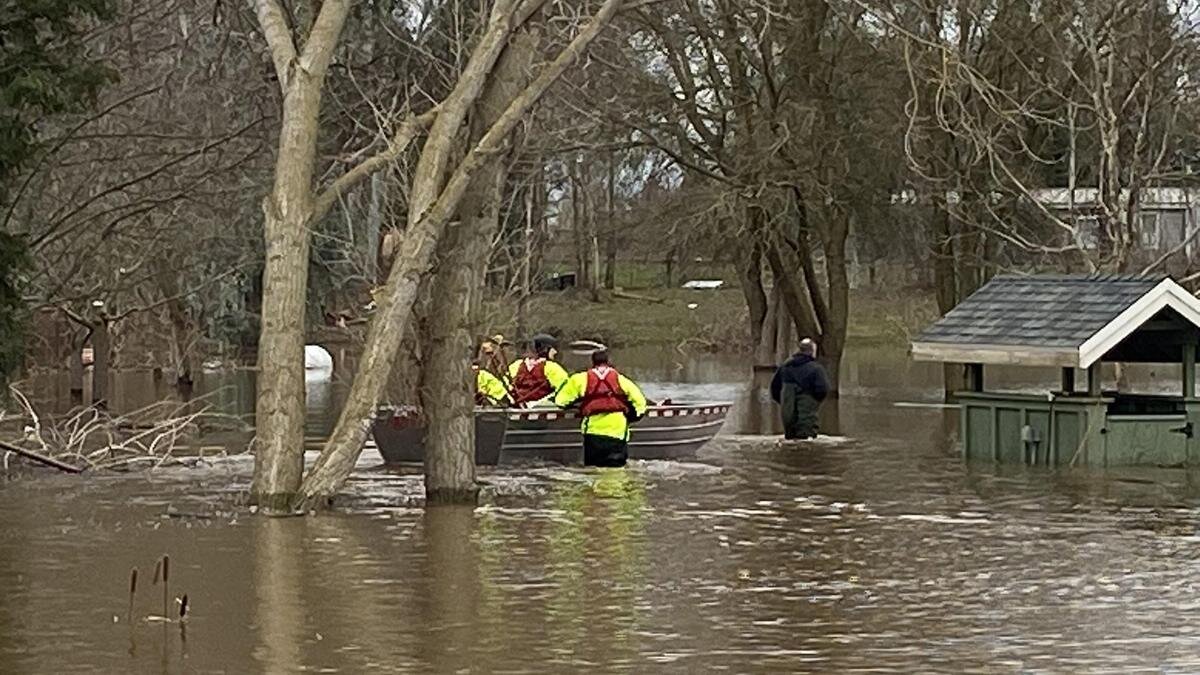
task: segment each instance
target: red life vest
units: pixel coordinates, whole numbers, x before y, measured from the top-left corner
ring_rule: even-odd
[[[584,417],[604,413],[617,412],[628,413],[629,407],[627,398],[621,388],[619,381],[619,373],[611,367],[601,366],[588,370],[587,375],[588,381],[584,395],[581,400],[580,415]]]
[[[519,365],[513,384],[514,403],[519,406],[529,402],[541,400],[554,392],[554,388],[545,375],[545,358],[534,359],[525,357]]]

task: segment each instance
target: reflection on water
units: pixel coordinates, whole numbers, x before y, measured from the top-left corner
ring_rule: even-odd
[[[880,672],[1197,672],[1200,644],[1187,618],[1195,609],[1200,475],[1179,470],[1098,471],[965,466],[957,459],[954,411],[894,404],[937,399],[925,385],[904,383],[914,372],[882,358],[857,370],[859,379],[835,408],[842,437],[795,445],[729,431],[704,450],[698,463],[633,462],[627,470],[501,469],[481,473],[498,498],[480,508],[408,508],[420,477],[365,470],[350,483],[352,511],[295,519],[250,517],[236,501],[249,482],[250,462],[233,458],[202,468],[85,478],[45,475],[0,484],[0,672],[455,672],[459,671]],[[185,635],[177,624],[126,622],[129,569],[138,565],[144,581],[134,604],[138,617],[161,612],[161,589],[148,583],[155,560],[166,552],[172,556],[171,595],[188,594],[193,610]],[[742,368],[736,361],[706,366],[715,384],[677,383],[647,371],[637,376],[662,392],[702,389],[732,398],[746,393]],[[775,416],[764,406],[757,419],[770,424]]]

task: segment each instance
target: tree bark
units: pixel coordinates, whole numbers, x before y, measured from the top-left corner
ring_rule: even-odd
[[[830,381],[832,395],[836,396],[840,390],[840,369],[846,342],[849,310],[849,280],[847,272],[846,242],[849,234],[849,215],[838,208],[832,215],[832,222],[824,242],[825,262],[829,301],[826,319],[822,326],[819,356],[824,362]]]
[[[422,405],[428,420],[425,442],[425,482],[427,503],[475,503],[478,492],[475,476],[474,445],[474,400],[470,361],[490,245],[499,225],[499,207],[503,188],[507,181],[507,163],[503,155],[491,158],[476,175],[459,211],[459,224],[449,227],[439,244],[439,260],[432,300],[435,311],[428,320],[426,340],[429,355],[423,380]],[[506,103],[516,97],[525,83],[539,37],[535,31],[525,31],[515,36],[496,65],[493,75],[480,100],[477,113],[473,118],[471,141],[475,143],[502,114]]]
[[[286,510],[302,479],[305,400],[304,373],[304,342],[310,239],[307,227],[311,210],[311,189],[321,91],[301,72],[285,97],[274,188],[263,205],[266,256],[263,280],[262,321],[258,352],[255,473],[252,490],[255,499],[269,510]]]
[[[92,404],[99,408],[107,408],[109,404],[109,379],[111,359],[111,342],[110,325],[108,319],[100,316],[93,324],[91,339],[93,350]]]
[[[88,338],[86,332],[82,339],[76,339],[75,331],[71,331],[68,337],[70,352],[68,356],[69,390],[72,406],[79,406],[83,405],[84,389],[84,366],[82,360],[82,348],[87,344]]]
[[[350,4],[344,0],[326,0],[313,24],[303,51],[298,53],[280,5],[274,0],[256,0],[257,14],[270,48],[284,98],[273,189],[263,203],[265,251],[262,321],[258,355],[259,374],[257,379],[255,462],[252,497],[268,511],[287,509],[302,479],[305,400],[303,352],[310,241],[307,230],[313,215],[313,177],[321,97],[325,76]]]
[[[616,269],[618,249],[618,245],[615,221],[614,203],[615,199],[615,166],[614,153],[610,151],[608,159],[608,165],[606,199],[605,263],[604,274],[604,287],[610,291],[615,289],[616,283]]]
[[[744,248],[738,268],[740,285],[748,307],[750,330],[750,347],[756,354],[761,352],[769,305],[762,281],[762,247],[757,241]],[[764,361],[758,365],[767,365]]]
[[[932,217],[934,223],[933,242],[933,264],[935,295],[939,314],[943,315],[955,306],[958,301],[955,247],[951,229],[951,216],[943,196],[935,196]],[[944,400],[950,401],[963,384],[962,367],[952,364],[943,364],[943,390]]]
[[[588,24],[556,58],[538,74],[537,78],[511,102],[498,120],[459,164],[443,190],[424,215],[405,232],[403,245],[380,296],[376,314],[371,322],[360,365],[339,420],[321,455],[301,488],[301,497],[306,503],[329,498],[339,490],[349,475],[366,439],[375,408],[398,347],[397,336],[403,334],[422,280],[428,275],[437,243],[447,223],[457,210],[474,176],[492,155],[500,151],[513,130],[550,86],[583,52],[619,9],[622,0],[607,0]]]

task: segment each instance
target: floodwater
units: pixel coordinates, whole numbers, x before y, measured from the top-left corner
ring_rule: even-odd
[[[789,446],[744,426],[770,420],[750,410],[758,397],[745,391],[746,371],[735,359],[628,359],[627,369],[655,395],[737,399],[740,412],[694,464],[636,463],[626,470],[508,469],[483,473],[486,506],[419,509],[420,477],[373,468],[377,455],[365,454],[344,511],[307,518],[273,519],[251,515],[241,503],[252,463],[244,457],[142,474],[80,478],[45,474],[0,483],[0,672],[292,673],[297,672],[1200,672],[1196,579],[1200,577],[1200,477],[1181,470],[1107,472],[966,466],[955,453],[955,413],[935,406],[940,371],[907,364],[900,353],[852,353],[844,375],[849,385],[834,417],[840,436]],[[186,592],[191,610],[184,625],[144,619],[163,612],[163,586],[152,584],[156,558],[170,554],[169,603]],[[130,623],[129,575],[133,566],[141,571]],[[234,387],[226,402],[245,399],[245,387]],[[1018,375],[1014,383],[1034,383],[1043,373]],[[336,407],[336,385],[325,400]]]

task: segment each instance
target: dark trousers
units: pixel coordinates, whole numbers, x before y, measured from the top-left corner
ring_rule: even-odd
[[[821,403],[809,395],[801,393],[790,384],[785,384],[782,391],[781,410],[785,439],[809,439],[817,437],[819,429],[819,420],[818,413]]]
[[[583,438],[584,462],[586,466],[609,467],[625,467],[628,457],[628,450],[627,441],[600,435],[585,434]]]

